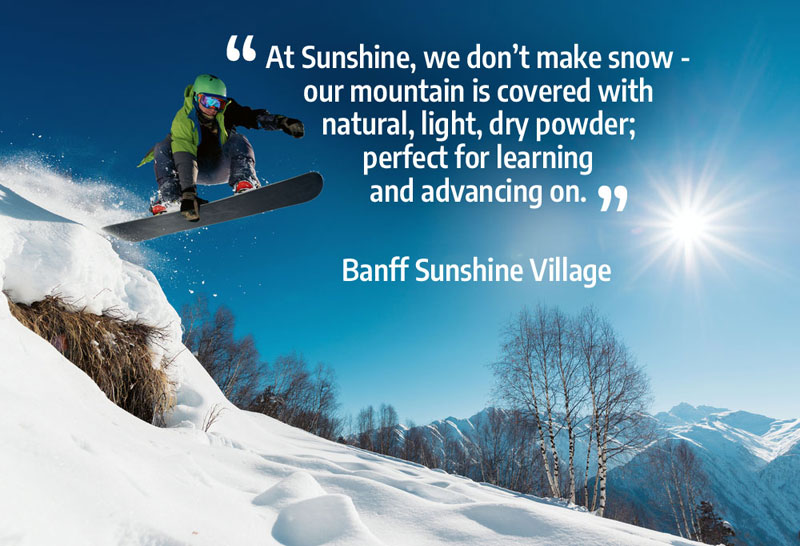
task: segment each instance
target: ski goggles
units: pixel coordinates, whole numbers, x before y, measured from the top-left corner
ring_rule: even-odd
[[[228,101],[226,98],[218,95],[208,94],[202,93],[198,93],[197,98],[200,105],[206,108],[220,110],[224,108]]]

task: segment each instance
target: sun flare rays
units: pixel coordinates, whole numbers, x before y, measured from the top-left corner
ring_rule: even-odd
[[[656,189],[656,197],[645,205],[646,217],[635,222],[637,226],[634,231],[642,235],[642,241],[646,251],[637,276],[652,267],[664,267],[672,277],[682,270],[688,280],[697,282],[704,271],[710,268],[725,274],[725,269],[721,260],[726,256],[745,261],[758,261],[737,244],[737,235],[745,230],[741,214],[746,206],[746,200],[735,198],[732,193],[724,188],[712,191],[709,179],[692,180],[691,176],[683,176],[674,181],[650,179],[651,184]]]

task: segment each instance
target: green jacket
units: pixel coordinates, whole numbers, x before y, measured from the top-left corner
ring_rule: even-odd
[[[199,122],[194,102],[193,85],[188,85],[184,92],[184,103],[182,107],[176,114],[173,119],[170,132],[172,153],[181,152],[187,152],[196,157],[200,138],[199,129]],[[224,146],[228,138],[228,133],[225,123],[225,112],[231,103],[227,102],[223,109],[218,112],[215,118],[217,124],[220,141],[220,146]],[[153,160],[154,156],[152,148],[137,166],[139,167]]]

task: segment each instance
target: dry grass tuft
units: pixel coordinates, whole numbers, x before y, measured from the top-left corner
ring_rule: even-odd
[[[173,389],[165,370],[168,363],[164,360],[158,369],[152,365],[153,355],[149,347],[164,340],[164,332],[158,328],[135,322],[122,320],[112,312],[96,315],[82,311],[70,311],[66,302],[58,297],[48,296],[44,300],[28,305],[13,303],[9,298],[9,305],[12,315],[24,325],[49,342],[69,360],[93,379],[110,400],[133,415],[149,423],[163,425],[163,414],[174,404]]]

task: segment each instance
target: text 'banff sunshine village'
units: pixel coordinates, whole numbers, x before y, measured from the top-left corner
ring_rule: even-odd
[[[520,263],[498,263],[491,256],[483,260],[474,256],[468,263],[433,263],[429,258],[421,257],[414,261],[415,276],[413,280],[417,282],[445,282],[504,283],[511,282],[520,283],[528,280],[538,283],[580,283],[586,288],[593,288],[600,283],[610,283],[612,273],[610,264],[585,264],[571,263],[567,256],[536,258],[528,258],[526,267]],[[342,281],[347,282],[406,282],[411,264],[411,256],[394,256],[388,263],[368,264],[360,262],[353,258],[345,258],[342,262]]]

